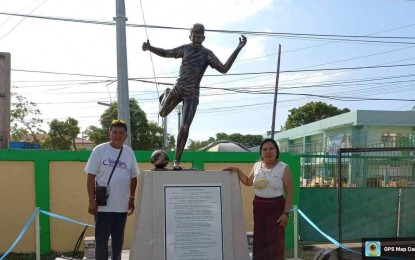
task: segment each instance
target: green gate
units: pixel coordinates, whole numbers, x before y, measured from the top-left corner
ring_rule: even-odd
[[[376,238],[389,237],[415,237],[415,224],[414,220],[415,212],[415,147],[402,147],[400,148],[341,148],[337,155],[301,155],[301,164],[302,168],[301,175],[300,209],[324,232],[338,241],[359,241],[366,237]],[[300,238],[305,242],[312,241],[327,242],[327,239],[311,227],[309,223],[300,220]]]

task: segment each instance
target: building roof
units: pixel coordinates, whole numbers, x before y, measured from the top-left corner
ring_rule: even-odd
[[[79,137],[75,138],[75,144],[78,145],[94,145],[94,142],[84,138],[80,138]]]
[[[248,148],[251,152],[259,152],[260,148],[260,145],[256,145],[258,146],[255,146]]]
[[[224,152],[251,152],[248,148],[241,144],[235,142],[224,140],[220,140],[212,143],[198,150],[201,151],[205,151]]]
[[[277,139],[292,138],[301,137],[307,135],[319,134],[330,129],[334,129],[349,126],[415,126],[415,111],[387,111],[365,110],[356,110],[321,120],[284,131],[275,134]]]

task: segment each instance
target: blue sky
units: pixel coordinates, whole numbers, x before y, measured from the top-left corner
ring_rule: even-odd
[[[414,66],[408,66],[415,63],[415,1],[399,0],[335,0],[329,1],[283,0],[279,1],[265,0],[212,0],[208,1],[190,0],[173,1],[151,0],[134,1],[125,0],[126,14],[130,24],[143,24],[143,14],[147,25],[190,28],[193,23],[199,22],[204,24],[207,30],[204,46],[211,49],[224,63],[237,45],[239,34],[208,31],[213,30],[285,33],[290,35],[276,36],[246,34],[248,41],[228,74],[239,74],[222,76],[209,67],[203,79],[199,107],[190,131],[189,139],[204,140],[218,132],[250,134],[262,134],[271,129],[275,74],[262,72],[276,72],[278,44],[282,49],[276,122],[276,131],[286,120],[290,110],[312,101],[322,101],[338,107],[354,110],[411,110],[415,105]],[[116,83],[108,83],[116,74],[115,26],[26,18],[0,14],[0,52],[10,52],[12,57],[12,91],[22,94],[31,101],[37,103],[46,123],[54,119],[64,120],[68,117],[77,118],[82,130],[91,125],[99,126],[99,117],[107,107],[96,103],[116,101]],[[189,42],[187,30],[148,29],[128,27],[127,32],[128,73],[130,78],[144,78],[154,80],[153,69],[158,83],[174,83],[180,64],[180,60],[161,58],[142,51],[141,45],[148,37],[154,47],[173,48]],[[0,0],[0,12],[97,21],[112,21],[115,14],[115,1],[89,0],[62,0],[58,1],[22,0]],[[161,123],[158,116],[157,90],[160,94],[166,86],[129,81],[130,97],[136,98],[149,119]],[[168,120],[168,132],[177,135],[177,113],[172,112]],[[349,38],[336,36],[397,37],[393,38]],[[388,98],[398,101],[367,100]],[[323,39],[315,35],[334,35]],[[271,94],[252,94],[260,90]],[[345,101],[350,98],[363,100],[357,101]],[[334,70],[339,68],[355,68],[347,70]],[[250,94],[235,93],[242,90]],[[309,34],[301,37],[297,34]],[[364,69],[358,67],[376,67]]]

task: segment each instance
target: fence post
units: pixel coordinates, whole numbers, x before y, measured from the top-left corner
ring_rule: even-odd
[[[400,236],[400,226],[401,210],[401,193],[402,189],[400,187],[398,195],[398,204],[397,221],[397,231],[396,235],[398,239]]]
[[[35,221],[35,233],[36,255],[36,260],[40,260],[40,232],[39,215],[39,208],[36,208]]]
[[[294,236],[293,234],[294,240],[294,258],[291,258],[289,259],[300,260],[302,259],[298,258],[298,207],[297,205],[293,205],[293,209],[294,223]]]

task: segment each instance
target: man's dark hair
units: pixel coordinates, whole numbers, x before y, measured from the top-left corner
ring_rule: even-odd
[[[124,127],[126,132],[128,132],[127,130],[127,126],[125,121],[121,120],[112,120],[109,130],[110,132],[114,126],[120,126]]]

